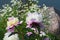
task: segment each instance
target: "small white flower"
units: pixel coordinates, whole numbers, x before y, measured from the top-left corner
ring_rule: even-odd
[[[45,4],[42,5],[44,6],[43,9],[46,10],[48,8],[48,6],[47,8]]]
[[[10,7],[8,8],[9,12],[12,11],[12,8]]]
[[[31,28],[31,30],[34,30],[34,33],[37,34],[39,33],[37,29],[35,28]]]
[[[37,30],[35,28],[31,28],[33,30]]]
[[[41,31],[40,32],[40,37],[45,36],[46,36],[45,32]]]
[[[22,22],[24,21],[20,21],[20,24],[24,23]]]
[[[34,39],[37,40],[39,39]]]

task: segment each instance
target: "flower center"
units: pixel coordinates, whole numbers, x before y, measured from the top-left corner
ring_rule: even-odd
[[[39,23],[35,22],[32,22],[32,24],[29,24],[34,28],[36,28],[40,26]]]

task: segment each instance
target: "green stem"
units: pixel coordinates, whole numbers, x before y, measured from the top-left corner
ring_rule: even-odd
[[[19,34],[22,34],[22,40],[24,40],[24,36],[22,32],[20,31],[19,30],[17,27],[15,27]]]

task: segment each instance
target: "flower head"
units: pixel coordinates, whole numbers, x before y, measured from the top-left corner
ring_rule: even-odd
[[[40,24],[41,21],[42,23],[42,15],[40,13],[36,12],[30,13],[32,12],[28,12],[28,16],[26,18],[27,28],[31,28],[32,26],[36,26]]]
[[[18,34],[16,33],[12,35],[11,36],[12,32],[8,32],[4,34],[4,36],[3,40],[19,40]]]
[[[7,23],[7,28],[5,29],[7,29],[14,28],[12,27],[19,25],[17,24],[21,24],[21,23],[18,18],[13,17],[9,17]]]

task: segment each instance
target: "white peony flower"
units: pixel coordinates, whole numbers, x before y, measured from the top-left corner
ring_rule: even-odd
[[[7,32],[6,34],[5,32],[5,35],[3,39],[4,40],[19,40],[18,35],[19,34],[14,34],[10,36],[8,36],[12,33],[11,32]]]
[[[26,18],[26,22],[30,21],[30,20],[34,19],[38,22],[41,22],[42,20],[42,15],[40,13],[36,12],[30,13],[32,12],[28,12],[28,16]]]
[[[42,22],[42,14],[41,14],[37,12],[32,12],[34,13],[28,12],[28,16],[26,18],[26,23],[28,24],[27,27],[27,28],[30,27],[31,29],[31,25],[29,24],[32,24],[34,22],[38,24],[41,22]]]

